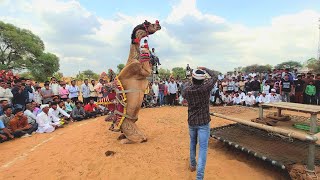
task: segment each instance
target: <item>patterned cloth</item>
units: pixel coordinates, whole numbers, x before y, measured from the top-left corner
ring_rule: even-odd
[[[208,124],[211,120],[209,112],[209,105],[210,93],[213,88],[215,83],[214,80],[214,72],[208,69],[204,69],[211,77],[211,79],[205,80],[205,82],[200,85],[190,84],[187,85],[183,92],[183,97],[187,100],[188,104],[188,124],[191,126],[200,126]]]

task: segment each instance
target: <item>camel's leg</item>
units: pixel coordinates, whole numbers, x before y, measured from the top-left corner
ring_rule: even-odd
[[[121,126],[121,130],[129,141],[142,143],[143,142],[147,141],[147,139],[145,135],[144,135],[142,131],[140,131],[136,124],[129,119],[125,118]]]

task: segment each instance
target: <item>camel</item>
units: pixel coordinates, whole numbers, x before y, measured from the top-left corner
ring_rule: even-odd
[[[140,53],[140,43],[141,39],[147,36],[152,34],[161,29],[159,22],[160,21],[156,21],[154,25],[147,21],[143,22],[145,23],[139,25],[134,28],[131,37],[131,42],[129,56],[127,62],[125,66],[121,71],[119,75],[115,78],[113,86],[115,86],[115,93],[110,96],[107,100],[109,102],[117,100],[115,107],[114,113],[105,119],[111,120],[114,122],[110,130],[121,131],[123,134],[120,135],[118,139],[124,144],[133,143],[137,143],[146,142],[147,139],[143,132],[139,129],[135,122],[138,120],[138,116],[141,106],[143,100],[144,94],[149,82],[148,83],[147,77],[151,75],[152,69],[150,62],[150,58],[146,57],[142,57]]]

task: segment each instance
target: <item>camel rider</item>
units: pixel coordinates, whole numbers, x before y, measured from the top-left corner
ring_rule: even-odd
[[[156,64],[157,65],[161,65],[161,64],[158,57],[155,52],[155,48],[152,48],[151,54],[152,58],[152,60],[153,58]]]
[[[186,71],[186,78],[190,77],[191,73],[191,69],[189,65],[190,64],[187,64]]]

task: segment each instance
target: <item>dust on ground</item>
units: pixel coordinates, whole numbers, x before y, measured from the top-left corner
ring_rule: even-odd
[[[58,130],[50,134],[37,134],[29,138],[19,139],[1,144],[0,153],[0,179],[120,179],[188,179],[195,179],[196,173],[192,173],[188,170],[189,158],[189,140],[187,120],[187,107],[160,107],[162,108],[142,109],[139,115],[139,120],[137,124],[148,137],[148,142],[140,144],[136,144],[122,145],[116,140],[119,134],[108,131],[109,124],[104,121],[104,117],[74,123],[64,128]],[[210,139],[205,174],[205,179],[267,179],[287,179],[285,173],[261,161],[240,152],[236,152],[232,149],[213,139]],[[215,127],[225,125],[232,122],[218,118],[212,118],[211,127]],[[250,111],[244,109],[242,113],[236,112],[238,118],[247,118],[246,114],[251,113],[256,113],[255,110]],[[115,152],[109,156],[104,155],[108,151]]]

